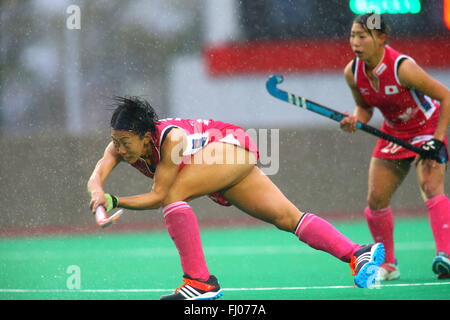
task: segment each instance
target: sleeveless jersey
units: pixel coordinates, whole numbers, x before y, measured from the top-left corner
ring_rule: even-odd
[[[175,128],[181,129],[185,132],[187,139],[186,149],[183,152],[183,160],[179,168],[182,169],[191,156],[203,148],[210,143],[215,142],[227,143],[239,146],[247,150],[255,153],[257,158],[259,158],[259,152],[257,146],[242,128],[231,124],[213,120],[198,120],[175,118],[166,118],[158,121],[156,125],[156,131],[152,136],[152,154],[153,162],[151,166],[141,158],[131,165],[149,178],[153,178],[155,173],[156,168],[161,159],[161,146],[170,129]],[[226,206],[231,205],[218,193],[214,193],[209,195],[211,199],[220,204]]]
[[[378,88],[374,87],[367,77],[364,62],[355,57],[354,66],[354,78],[356,85],[364,100],[368,105],[378,108],[383,116],[384,120],[381,129],[384,132],[419,146],[428,140],[431,139],[437,126],[440,106],[438,101],[434,100],[420,92],[414,89],[404,87],[400,83],[398,75],[398,69],[400,64],[403,59],[414,61],[411,57],[401,54],[386,44],[384,56],[378,65],[373,69],[372,74],[378,81]],[[375,157],[396,159],[403,158],[414,157],[415,153],[379,138],[373,153]]]
[[[373,71],[373,75],[378,79],[378,88],[373,87],[366,75],[364,62],[356,58],[354,76],[357,87],[367,104],[378,108],[384,117],[384,121],[383,126],[393,131],[399,131],[397,133],[421,131],[425,127],[436,127],[439,114],[439,103],[420,92],[416,90],[404,87],[400,83],[398,76],[398,66],[403,59],[408,59],[414,62],[412,58],[402,54],[393,49],[389,46],[385,46],[385,53],[383,58],[378,65]]]

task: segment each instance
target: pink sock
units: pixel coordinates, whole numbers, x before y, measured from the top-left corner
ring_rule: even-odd
[[[299,223],[295,231],[295,233],[299,239],[315,249],[327,252],[345,262],[349,263],[354,252],[358,250],[361,246],[354,243],[343,235],[329,223],[325,220],[311,213],[305,213]]]
[[[450,201],[446,195],[442,194],[427,200],[425,203],[428,209],[430,223],[436,245],[436,252],[442,251],[450,255]]]
[[[396,260],[394,250],[394,226],[393,213],[391,207],[388,207],[384,209],[376,210],[372,210],[368,207],[366,207],[364,212],[369,229],[373,238],[375,242],[382,242],[385,248],[386,256],[385,261],[388,263],[395,263]]]
[[[168,205],[163,208],[163,212],[165,221],[169,234],[174,242],[179,254],[184,274],[194,279],[204,281],[208,280],[210,275],[206,263],[202,247],[199,228],[196,216],[191,207],[185,201],[179,201]]]

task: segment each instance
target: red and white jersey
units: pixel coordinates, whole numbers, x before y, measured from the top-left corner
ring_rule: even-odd
[[[156,125],[156,131],[152,136],[153,147],[152,150],[154,161],[150,167],[144,159],[140,159],[131,165],[148,177],[153,178],[157,165],[160,161],[161,157],[161,146],[167,134],[171,128],[180,128],[185,132],[187,139],[186,147],[183,151],[184,160],[188,159],[192,155],[199,151],[211,142],[221,142],[236,145],[255,153],[258,158],[258,150],[256,145],[253,141],[242,128],[231,124],[213,120],[198,120],[175,118],[166,118],[158,121]],[[184,161],[180,165],[180,169],[185,165]]]
[[[430,98],[417,90],[404,87],[400,84],[398,73],[399,63],[404,59],[408,59],[414,62],[412,58],[398,52],[386,44],[384,56],[380,62],[374,69],[372,73],[378,80],[378,88],[373,87],[366,74],[365,63],[356,57],[355,63],[354,76],[356,85],[362,96],[368,105],[379,108],[385,120],[383,124],[382,130],[399,137],[406,136],[416,133],[422,132],[426,127],[432,135],[437,124],[439,115],[439,102]]]

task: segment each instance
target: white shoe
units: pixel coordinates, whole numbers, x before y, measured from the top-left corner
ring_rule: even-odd
[[[389,263],[382,263],[378,271],[377,277],[377,281],[383,281],[398,280],[400,277],[400,271],[397,262],[393,263],[395,264]]]

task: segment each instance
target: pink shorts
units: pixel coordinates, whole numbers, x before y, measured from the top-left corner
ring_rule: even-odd
[[[404,148],[392,142],[379,138],[373,150],[372,155],[373,157],[383,159],[402,159],[413,158],[418,155],[414,152]],[[427,141],[433,138],[435,128],[426,128],[412,132],[402,132],[391,129],[386,125],[384,123],[380,131],[382,131],[411,144],[415,146],[420,147]],[[448,149],[448,141],[446,137],[444,141]]]

